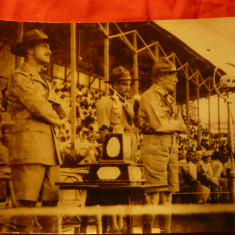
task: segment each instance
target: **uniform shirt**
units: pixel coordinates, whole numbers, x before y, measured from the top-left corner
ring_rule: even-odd
[[[108,128],[110,132],[117,133],[133,133],[133,128],[132,119],[134,115],[133,107],[132,106],[130,102],[126,103],[120,101],[120,100],[117,96],[113,95],[114,96],[105,96],[100,99],[97,104],[97,109],[96,109],[98,125],[99,129],[100,129],[104,126]]]
[[[8,97],[9,103],[8,107],[9,111],[12,115],[13,121],[19,116],[24,116],[24,118],[29,118],[33,116],[39,118],[43,121],[52,125],[60,125],[60,119],[58,113],[54,109],[49,101],[52,96],[54,97],[56,95],[51,95],[52,91],[49,84],[44,80],[42,78],[38,73],[31,68],[31,66],[26,63],[22,64],[22,68],[15,71],[9,80],[8,93]]]
[[[139,112],[141,128],[143,132],[152,132],[171,133],[185,129],[185,125],[181,114],[176,104],[175,100],[172,96],[168,94],[156,84],[153,84],[147,91],[143,93],[140,102],[140,108]],[[179,122],[178,128],[171,128],[177,123],[175,122]]]

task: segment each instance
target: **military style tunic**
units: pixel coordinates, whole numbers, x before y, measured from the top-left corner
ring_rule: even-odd
[[[54,125],[60,125],[60,119],[65,117],[65,113],[55,96],[52,92],[48,83],[35,71],[31,68],[29,64],[24,63],[21,69],[16,70],[9,79],[8,86],[8,110],[11,114],[13,125],[9,135],[9,164],[11,168],[13,186],[17,200],[25,200],[36,201],[41,197],[42,201],[58,201],[59,189],[55,182],[59,181],[59,165],[62,161],[56,143],[54,132]]]
[[[55,125],[60,125],[60,116],[62,117],[64,113],[59,109],[57,114],[56,106],[49,100],[51,96],[49,84],[36,72],[26,63],[21,68],[15,71],[9,80],[8,89],[8,95],[9,103],[8,107],[12,117],[13,124],[10,135],[9,158],[9,164],[11,165],[29,163],[37,163],[49,165],[56,165],[61,163],[60,155],[56,145],[53,127]]]

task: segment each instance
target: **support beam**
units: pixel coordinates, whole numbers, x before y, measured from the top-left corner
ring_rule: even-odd
[[[221,124],[220,115],[220,97],[221,96],[217,95],[218,99],[218,127],[219,141],[219,147],[221,144],[221,127],[220,122]]]
[[[19,43],[23,40],[22,39],[24,28],[24,23],[22,22],[17,22],[17,43]],[[16,69],[20,68],[23,62],[23,58],[19,56],[16,56],[15,59],[15,67]]]
[[[209,139],[209,146],[211,146],[211,94],[209,91],[208,98],[208,125]]]
[[[134,51],[133,58],[134,66],[133,64],[134,70],[134,79],[138,79],[138,54],[139,53],[135,52]],[[137,80],[135,81],[134,82],[134,94],[138,94],[139,92],[139,81]],[[133,35],[133,45],[136,51],[137,51],[137,36],[135,32]]]
[[[122,33],[109,36],[109,39],[111,39],[124,36],[125,35],[131,34],[135,34],[136,32],[136,30],[131,30],[133,31],[123,32]]]
[[[106,30],[101,23],[98,23],[99,26],[101,30],[104,34],[107,38],[108,36],[108,35],[106,31]]]
[[[109,36],[108,38],[109,32],[109,23],[106,23],[104,29],[106,33],[107,37],[105,37],[104,44],[104,79],[105,81],[109,81]],[[109,85],[107,82],[105,85],[105,95],[108,95],[109,93]]]
[[[77,75],[76,66],[76,23],[71,23],[70,28],[70,47],[71,65],[71,146],[73,150],[75,149],[76,127],[76,73]]]
[[[230,148],[230,155],[231,169],[229,173],[230,179],[230,183],[229,188],[230,186],[230,201],[231,203],[235,203],[235,172],[234,165],[235,167],[234,158],[234,151],[232,129],[233,126],[231,121],[231,112],[230,108],[231,102],[229,98],[229,91],[227,94],[227,111],[228,115],[227,119],[228,125],[228,144]]]
[[[121,34],[120,36],[120,40],[121,38],[129,48],[133,51],[135,51],[135,48],[134,47],[130,42],[126,36],[122,31],[120,27],[119,27],[117,23],[115,23],[115,25]]]
[[[142,48],[137,50],[138,54],[139,53],[142,51],[147,49],[147,47],[146,46],[142,47]],[[155,45],[155,46],[159,44],[158,43],[156,40],[156,42],[149,44],[148,47],[151,47]]]
[[[189,98],[190,100],[189,93],[189,86],[188,71],[188,67],[189,66],[185,67],[186,83],[186,112],[187,128],[188,143],[188,147],[190,147],[190,135],[191,137],[190,132],[190,122],[189,107]]]
[[[154,54],[150,48],[149,44],[148,46],[147,44],[139,34],[137,31],[137,34],[140,39],[148,51],[149,51],[150,55],[155,62],[159,61],[158,60],[158,58],[156,58]]]
[[[154,50],[154,54],[157,61],[159,60],[159,44],[157,44],[156,46],[155,44]]]
[[[197,94],[197,110],[198,126],[198,144],[201,145],[201,136],[200,121],[200,110],[199,108],[200,104],[199,100],[200,102],[200,90],[199,81],[199,77],[198,74],[196,78],[197,80],[196,92]]]

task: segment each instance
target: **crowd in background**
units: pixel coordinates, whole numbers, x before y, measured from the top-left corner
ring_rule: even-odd
[[[231,167],[230,158],[230,150],[225,139],[219,140],[218,136],[208,132],[208,129],[198,126],[198,122],[192,119],[190,121],[190,145],[188,148],[188,136],[185,134],[179,134],[179,171],[180,191],[185,193],[183,202],[191,201],[201,203],[212,202],[210,203],[228,202],[229,198],[228,191],[229,193],[229,172]],[[198,140],[198,135],[201,135],[200,142]],[[195,192],[194,196],[189,192]],[[187,117],[183,115],[185,121]]]
[[[182,192],[196,192],[197,196],[190,200],[193,202],[203,203],[210,202],[226,202],[228,199],[228,178],[228,170],[230,166],[229,159],[229,151],[224,140],[219,147],[219,140],[211,135],[211,140],[209,143],[209,130],[200,126],[198,127],[198,122],[191,118],[190,121],[190,148],[188,148],[188,137],[186,133],[180,134],[178,139],[179,143],[179,178]],[[96,103],[101,97],[103,93],[99,91],[90,89],[84,86],[77,87],[76,108],[76,124],[77,128],[76,145],[76,149],[75,156],[77,157],[77,161],[81,163],[84,161],[96,161],[101,151],[101,146],[99,140],[99,134],[97,125],[96,110]],[[71,137],[70,128],[71,130],[70,120],[64,124],[64,125],[58,136],[63,146],[63,151],[66,150],[68,154],[65,163],[71,166],[71,154],[70,147]],[[59,90],[55,82],[55,90],[68,107],[70,107],[70,97],[68,92],[64,87]],[[185,196],[182,201],[188,202],[189,197]],[[201,143],[198,142],[198,135],[201,134]],[[183,115],[185,122],[187,116]],[[192,167],[194,172],[190,172]],[[141,132],[139,140],[141,141]],[[70,164],[68,160],[70,157]]]
[[[228,157],[229,153],[225,141],[220,147],[218,138],[211,138],[211,145],[209,142],[209,133],[207,129],[198,126],[197,120],[190,119],[190,148],[188,148],[188,138],[187,133],[180,134],[178,139],[179,147],[179,178],[182,192],[197,192],[200,196],[191,200],[195,202],[223,202],[226,198],[217,195],[222,192],[228,191],[228,177],[229,159]],[[104,92],[96,90],[83,86],[78,86],[76,90],[76,135],[75,150],[72,149],[71,142],[71,108],[70,87],[60,79],[54,79],[52,86],[54,90],[60,98],[68,114],[68,119],[63,122],[61,128],[56,130],[56,134],[59,141],[62,154],[64,161],[63,167],[75,167],[79,164],[95,161],[100,157],[101,151],[101,144],[99,136],[96,113],[96,103],[104,94]],[[198,142],[198,135],[201,134],[201,143]],[[5,113],[4,107],[1,108],[2,113]],[[183,113],[183,117],[186,122],[186,117]],[[183,201],[187,202],[187,196]],[[201,153],[198,158],[198,151]],[[141,132],[139,140],[141,141]]]

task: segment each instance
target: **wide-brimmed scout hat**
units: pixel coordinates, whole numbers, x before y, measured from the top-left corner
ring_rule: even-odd
[[[22,38],[22,42],[15,44],[11,49],[11,53],[15,54],[15,55],[24,57],[26,52],[27,47],[36,41],[41,42],[45,42],[49,44],[51,50],[54,50],[58,48],[60,44],[58,40],[50,38],[43,32],[37,29],[33,29],[26,32],[24,34]]]
[[[152,68],[152,74],[153,74],[157,75],[156,74],[171,72],[177,72],[181,70],[179,69],[177,69],[175,65],[168,59],[164,57],[162,57],[156,62],[155,62]]]
[[[128,80],[135,81],[133,80],[137,80],[139,79],[135,79],[131,78],[130,72],[126,68],[122,66],[119,66],[115,68],[112,71],[111,76],[110,74],[110,79],[109,81],[105,81],[105,83],[113,83],[119,81]]]

